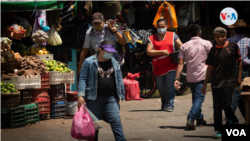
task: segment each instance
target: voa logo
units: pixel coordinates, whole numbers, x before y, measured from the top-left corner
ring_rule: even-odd
[[[240,129],[226,129],[227,135],[229,136],[233,135],[234,136],[246,136],[245,130],[244,129],[238,130]]]
[[[228,25],[232,25],[237,21],[238,17],[238,15],[235,9],[228,7],[226,8],[225,8],[221,11],[220,15],[220,19],[223,24]]]

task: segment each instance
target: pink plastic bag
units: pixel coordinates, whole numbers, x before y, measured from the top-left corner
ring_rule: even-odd
[[[87,111],[86,107],[82,105],[79,111],[77,110],[74,116],[71,131],[71,135],[73,138],[81,140],[94,141],[95,137],[95,128],[92,120],[90,116]]]

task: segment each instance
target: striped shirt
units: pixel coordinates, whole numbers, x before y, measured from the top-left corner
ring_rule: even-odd
[[[237,34],[232,37],[227,39],[229,42],[233,42],[236,43],[239,47],[240,53],[242,58],[243,64],[244,65],[250,65],[250,57],[248,57],[248,55],[250,52],[250,38],[248,38],[241,34]]]

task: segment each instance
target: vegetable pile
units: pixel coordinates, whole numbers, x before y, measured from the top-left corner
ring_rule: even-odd
[[[46,70],[49,71],[59,71],[63,73],[70,73],[71,71],[72,70],[64,66],[66,65],[62,63],[58,63],[54,60],[48,60],[50,61],[43,60],[43,63],[44,61],[47,67]]]
[[[44,46],[46,44],[44,44],[48,39],[48,35],[42,30],[37,30],[39,31],[35,31],[37,32],[33,34],[31,38],[34,43],[38,45]]]
[[[0,40],[1,44],[1,61],[2,63],[7,62],[21,61],[22,59],[22,58],[19,53],[15,53],[13,52],[15,51],[11,50],[12,40],[10,40],[10,39],[6,37],[2,37]]]
[[[26,30],[21,26],[16,24],[13,24],[13,26],[9,26],[5,29],[6,31],[7,36],[12,38],[13,39],[21,40],[22,37],[25,37]]]
[[[32,56],[25,56],[22,61],[21,66],[22,69],[17,72],[17,75],[23,75],[27,76],[36,75],[39,73],[41,74],[45,72],[46,72],[47,65],[46,67],[46,65],[42,60]]]
[[[18,92],[18,90],[16,90],[13,84],[9,84],[4,82],[1,82],[1,94],[8,94],[9,93]]]
[[[29,48],[27,52],[24,52],[24,55],[42,55],[49,54],[49,50],[48,52],[45,47],[41,47],[37,46],[39,47],[33,47]]]
[[[48,41],[46,42],[49,44],[55,46],[63,44],[62,43],[61,37],[60,36],[56,30],[55,29],[53,25],[52,27],[49,31],[48,33],[49,37]]]

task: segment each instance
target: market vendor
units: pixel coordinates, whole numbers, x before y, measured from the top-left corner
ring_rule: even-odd
[[[170,53],[174,52],[176,46],[179,50],[182,43],[177,35],[173,32],[171,32],[167,31],[167,24],[166,20],[160,18],[157,22],[157,33],[150,36],[149,38],[149,42],[147,46],[147,54],[150,56],[154,56],[153,63],[152,61],[153,67],[153,73],[156,77],[157,84],[159,92],[161,96],[162,105],[161,109],[164,111],[167,109],[168,112],[172,112],[174,108],[174,104],[175,92],[174,84],[177,67],[177,64],[173,63],[169,55]]]
[[[107,40],[112,42],[115,44],[115,48],[117,52],[113,56],[119,63],[121,66],[124,62],[124,59],[121,59],[120,55],[119,57],[119,50],[117,44],[117,42],[122,45],[126,45],[127,43],[124,37],[116,28],[111,26],[107,24],[105,24],[104,16],[100,13],[96,12],[98,13],[93,14],[92,19],[93,19],[92,24],[93,22],[93,28],[90,28],[86,33],[85,40],[82,51],[80,57],[80,59],[78,67],[78,74],[80,73],[81,69],[81,67],[88,53],[89,50],[90,52],[90,54],[93,55],[97,53],[98,49],[98,47],[102,41]]]

